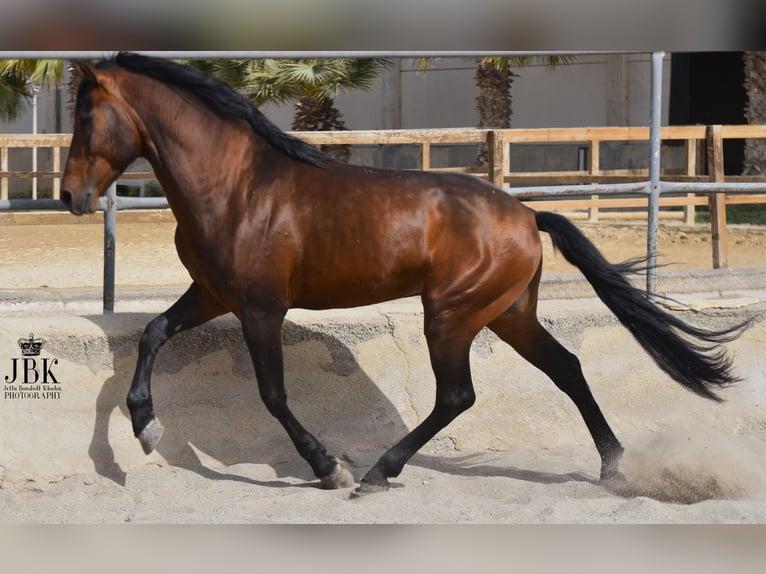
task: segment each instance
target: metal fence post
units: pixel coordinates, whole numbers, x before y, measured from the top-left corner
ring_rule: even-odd
[[[662,67],[664,52],[652,52],[651,62],[652,78],[651,84],[650,149],[649,176],[649,200],[647,238],[647,269],[646,286],[647,292],[651,294],[655,292],[655,269],[658,252],[658,236],[659,204],[661,189],[660,175],[661,165],[661,121],[662,87]]]
[[[103,313],[114,313],[115,291],[116,223],[117,204],[116,185],[116,181],[110,185],[105,194],[106,202],[104,214],[104,274],[103,297]]]

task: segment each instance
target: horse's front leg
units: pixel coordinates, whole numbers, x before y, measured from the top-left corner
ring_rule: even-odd
[[[307,461],[325,489],[345,488],[354,485],[353,476],[340,462],[336,457],[329,455],[322,444],[300,424],[288,407],[285,387],[281,335],[281,330],[284,318],[284,312],[272,313],[249,312],[243,314],[242,321],[244,337],[252,358],[261,397],[267,409],[280,423],[285,429],[300,455]]]
[[[162,435],[163,427],[154,415],[150,384],[153,363],[159,348],[170,338],[177,333],[195,327],[228,311],[201,287],[194,282],[183,296],[165,312],[154,319],[146,326],[140,341],[137,365],[127,399],[127,404],[130,412],[134,434],[138,438],[145,453],[149,454],[156,446]]]

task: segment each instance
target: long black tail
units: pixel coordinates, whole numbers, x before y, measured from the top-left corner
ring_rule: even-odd
[[[693,392],[710,399],[721,400],[710,388],[724,388],[738,381],[731,371],[731,362],[725,351],[715,345],[736,339],[746,324],[718,331],[705,330],[688,325],[677,317],[656,306],[646,292],[631,285],[625,276],[641,269],[644,260],[634,260],[619,264],[610,264],[592,243],[577,227],[564,217],[550,212],[536,212],[537,228],[549,234],[554,245],[570,263],[579,268],[599,297],[631,333],[662,370],[675,380]]]

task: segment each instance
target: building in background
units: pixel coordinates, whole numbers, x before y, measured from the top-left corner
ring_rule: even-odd
[[[621,125],[646,125],[649,117],[650,54],[630,55],[594,55],[578,56],[574,62],[552,68],[544,63],[530,63],[514,70],[518,75],[513,84],[513,127],[530,128]],[[350,129],[369,129],[473,127],[477,122],[475,99],[477,95],[474,78],[476,64],[474,58],[433,58],[424,73],[415,59],[400,59],[393,68],[379,78],[372,91],[342,94],[336,99]],[[71,132],[66,88],[40,92],[39,123],[41,133]],[[31,110],[28,106],[15,122],[0,122],[0,133],[31,133]],[[292,119],[292,106],[265,106],[263,111],[283,129],[288,129]],[[666,88],[669,88],[670,58],[668,54],[665,67]],[[667,119],[667,100],[662,113]],[[665,89],[666,101],[669,90]]]

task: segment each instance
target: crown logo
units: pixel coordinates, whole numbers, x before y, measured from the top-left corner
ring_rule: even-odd
[[[21,350],[22,356],[36,356],[40,355],[42,348],[45,344],[45,340],[41,338],[34,338],[34,336],[31,332],[28,339],[22,338],[18,339],[18,344]]]

